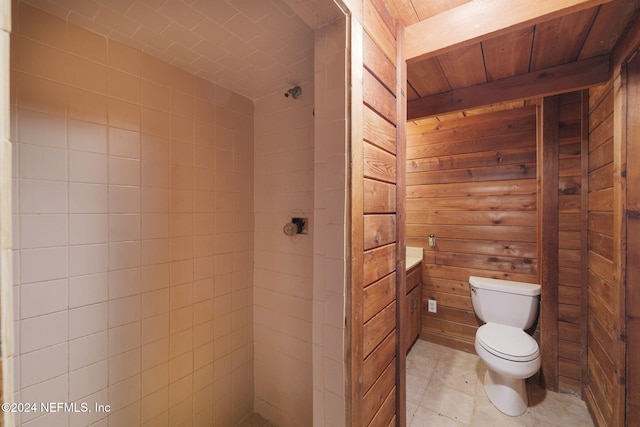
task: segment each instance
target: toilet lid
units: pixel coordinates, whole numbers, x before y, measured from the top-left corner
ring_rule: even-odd
[[[529,361],[535,359],[539,354],[539,348],[537,342],[529,335],[521,329],[509,326],[487,323],[479,328],[476,335],[479,344],[489,352],[499,357],[510,360],[517,361]]]

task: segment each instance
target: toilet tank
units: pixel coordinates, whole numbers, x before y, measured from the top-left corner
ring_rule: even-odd
[[[494,323],[526,329],[531,327],[536,318],[539,305],[540,285],[506,280],[470,276],[469,280],[471,291],[472,305],[477,316],[486,323]]]

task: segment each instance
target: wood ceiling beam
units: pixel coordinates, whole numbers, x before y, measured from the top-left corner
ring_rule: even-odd
[[[610,76],[610,69],[609,54],[529,73],[501,79],[469,87],[458,89],[413,100],[408,102],[407,120],[414,120],[425,117],[470,109],[486,105],[552,95],[581,89],[606,82]]]
[[[405,59],[410,63],[454,49],[542,22],[582,10],[594,7],[613,0],[474,0],[406,27],[405,32]]]
[[[630,59],[637,50],[640,45],[640,9],[639,9],[623,34],[616,44],[611,54],[611,64],[612,68]]]

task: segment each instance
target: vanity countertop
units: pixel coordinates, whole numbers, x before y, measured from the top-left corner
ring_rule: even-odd
[[[409,270],[421,262],[423,258],[423,249],[419,247],[406,247],[406,270]]]

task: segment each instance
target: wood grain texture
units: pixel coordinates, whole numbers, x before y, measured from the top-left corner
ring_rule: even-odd
[[[588,361],[584,369],[588,380],[584,391],[587,403],[599,424],[603,426],[621,425],[616,418],[615,402],[621,386],[616,379],[614,350],[618,344],[618,337],[614,328],[615,313],[620,309],[617,295],[620,284],[615,279],[614,253],[619,246],[619,235],[615,236],[615,221],[614,210],[620,209],[614,205],[615,170],[614,163],[614,122],[617,118],[614,111],[614,84],[610,82],[605,86],[597,90],[590,90],[589,111],[590,122],[588,150],[588,170],[589,178],[588,198],[587,245],[588,249],[587,262],[588,293],[587,352]]]
[[[408,109],[408,118],[412,120],[450,112],[461,111],[485,105],[525,99],[543,95],[548,96],[585,88],[606,82],[610,74],[608,54],[602,56],[588,59],[502,79],[449,91],[445,93],[426,96],[409,102]]]
[[[536,245],[536,190],[535,173],[536,127],[535,108],[529,107],[448,120],[434,125],[417,126],[411,129],[407,148],[407,244],[424,248],[421,337],[468,351],[473,348],[475,332],[479,324],[471,305],[468,277],[472,275],[536,282],[537,268]],[[423,308],[430,297],[438,301],[438,313],[430,313]],[[429,234],[436,235],[436,247],[429,247],[426,243]]]
[[[559,154],[558,145],[559,123],[559,96],[543,98],[540,116],[541,121],[538,150],[538,180],[539,186],[538,207],[538,258],[540,262],[540,268],[538,272],[539,283],[543,284],[541,294],[541,301],[558,301],[558,234],[559,230],[558,213],[559,206],[558,193],[558,160]],[[557,326],[559,317],[557,304],[541,304],[540,308],[541,352],[541,372],[545,387],[554,391],[558,391],[558,345]]]
[[[626,407],[626,420],[640,420],[640,239],[632,237],[627,240],[627,275],[626,298],[627,338]],[[640,58],[636,57],[628,63],[629,92],[627,130],[628,139],[627,152],[628,165],[627,172],[627,210],[625,214],[627,221],[627,236],[640,236],[640,195],[638,191],[640,187],[640,148],[637,143],[640,137],[640,126],[637,120],[632,120],[640,115],[639,107],[640,103]]]
[[[395,421],[403,425],[406,417],[404,372],[406,355],[404,351],[405,271],[397,266],[404,263],[404,216],[404,177],[398,179],[398,173],[404,174],[404,136],[394,124],[406,122],[405,114],[406,72],[401,58],[402,34],[381,0],[362,2],[362,28],[356,19],[352,24],[352,37],[351,48],[357,50],[351,62],[352,80],[357,87],[351,93],[352,140],[351,199],[352,222],[357,228],[352,229],[352,269],[360,270],[352,276],[350,303],[352,312],[350,317],[351,339],[358,340],[350,345],[357,351],[350,354],[350,394],[348,418],[350,425],[367,426],[386,426]]]
[[[407,27],[406,32],[406,57],[409,62],[414,62],[457,47],[492,38],[564,15],[594,7],[607,1],[563,0],[539,2],[534,5],[525,0],[476,1],[465,3],[457,7],[418,22]],[[450,31],[450,22],[457,22],[456,32]],[[478,20],[476,16],[490,16],[494,19]]]

